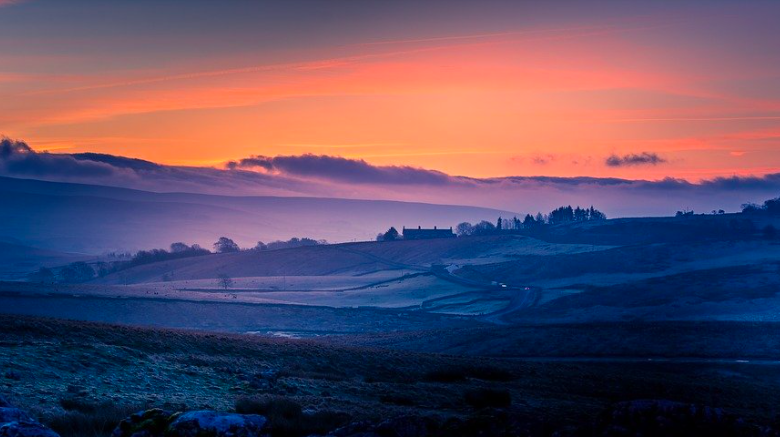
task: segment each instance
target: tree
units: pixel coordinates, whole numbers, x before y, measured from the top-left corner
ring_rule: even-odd
[[[399,239],[399,234],[395,227],[391,227],[384,233],[383,237],[383,241],[394,241]]]
[[[28,282],[51,283],[55,281],[55,276],[53,272],[49,269],[45,267],[40,267],[37,271],[29,273],[27,276]]]
[[[773,215],[780,215],[780,198],[775,198],[764,201],[762,205],[758,205],[753,203],[742,204],[742,213],[767,213]]]
[[[263,251],[268,249],[268,246],[264,243],[262,241],[258,241],[254,249],[255,250],[259,251]]]
[[[175,242],[170,245],[170,249],[172,253],[182,253],[187,251],[191,248],[186,244],[182,242]]]
[[[777,234],[777,229],[772,225],[770,224],[765,227],[764,227],[762,231],[764,235],[764,237],[768,239],[772,239],[776,238]]]
[[[304,237],[302,238],[294,237],[287,241],[272,241],[266,245],[266,250],[274,250],[307,246],[324,245],[328,244],[326,240],[315,240],[311,238]]]
[[[468,236],[473,234],[474,228],[472,224],[468,222],[462,222],[456,226],[455,231],[458,236]]]
[[[523,227],[527,229],[535,227],[537,223],[533,216],[529,214],[527,214],[523,220],[522,225],[523,223]]]
[[[238,252],[240,249],[238,245],[231,239],[226,237],[220,237],[218,241],[214,243],[214,247],[217,253],[225,253]]]
[[[762,206],[758,205],[754,203],[747,203],[742,205],[742,213],[747,213],[747,214],[760,212],[762,210]]]
[[[234,281],[227,274],[223,273],[218,275],[218,285],[226,290],[234,285]]]
[[[607,218],[606,214],[598,210],[596,210],[591,204],[591,206],[588,212],[589,217],[587,218],[590,220],[606,220]]]
[[[473,235],[490,235],[496,233],[496,227],[490,222],[484,220],[474,226]]]
[[[763,209],[770,214],[775,215],[780,214],[780,198],[774,198],[776,199],[771,199],[764,202]]]
[[[550,212],[548,221],[550,225],[559,224],[574,221],[574,211],[571,206],[562,206]]]
[[[499,232],[500,231],[503,229],[503,221],[501,217],[499,216],[497,220],[496,228]]]

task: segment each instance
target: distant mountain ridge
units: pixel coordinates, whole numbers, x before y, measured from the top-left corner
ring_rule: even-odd
[[[0,230],[0,239],[12,239],[28,245],[67,252],[96,253],[119,250],[134,250],[166,246],[176,240],[208,246],[220,236],[233,237],[242,247],[253,245],[259,240],[268,241],[303,236],[337,242],[370,239],[390,226],[453,226],[462,221],[492,220],[500,216],[510,216],[516,213],[486,208],[377,200],[361,200],[332,198],[251,196],[237,197],[188,193],[158,193],[115,187],[0,177],[0,220],[4,224]]]

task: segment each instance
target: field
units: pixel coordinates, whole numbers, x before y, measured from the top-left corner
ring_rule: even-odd
[[[638,399],[667,399],[719,407],[758,424],[771,423],[780,399],[780,366],[737,363],[569,362],[514,360],[398,352],[335,345],[319,342],[126,327],[15,316],[0,316],[0,366],[6,376],[1,385],[8,398],[67,436],[77,435],[96,420],[104,420],[107,412],[97,413],[109,400],[110,410],[124,412],[150,407],[233,410],[240,399],[253,398],[293,401],[311,414],[317,411],[337,413],[347,421],[367,420],[374,421],[400,415],[468,419],[487,414],[490,421],[507,420],[506,416],[492,416],[473,404],[467,393],[490,390],[509,394],[511,401],[506,413],[517,427],[544,432],[587,424],[615,402]]]
[[[303,336],[366,332],[407,332],[487,325],[590,323],[604,321],[776,321],[780,310],[779,242],[733,226],[748,220],[738,215],[669,219],[612,220],[596,224],[575,224],[546,228],[527,235],[512,234],[439,240],[351,243],[269,251],[247,251],[165,261],[129,268],[83,284],[0,283],[0,296],[6,312],[153,326]],[[231,279],[227,285],[219,281],[224,275]],[[637,240],[650,236],[653,242]]]
[[[577,435],[626,409],[669,406],[690,412],[689,403],[723,409],[730,424],[770,425],[778,413],[780,370],[780,243],[756,231],[742,231],[743,216],[698,216],[691,218],[622,220],[548,227],[536,232],[439,240],[350,243],[277,250],[215,254],[135,266],[81,284],[0,282],[0,356],[6,394],[66,436],[84,435],[83,427],[102,420],[102,430],[87,435],[104,436],[107,424],[141,408],[267,411],[281,408],[292,411],[292,422],[310,424],[289,435],[323,434],[344,423],[377,423],[391,418],[436,424],[438,435]],[[104,409],[111,417],[95,418]]]

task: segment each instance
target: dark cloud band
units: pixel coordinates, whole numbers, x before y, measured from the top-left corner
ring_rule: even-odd
[[[579,177],[518,176],[491,178],[473,178],[450,175],[437,171],[405,166],[376,166],[365,161],[340,157],[311,155],[266,157],[254,156],[228,163],[227,168],[171,166],[125,157],[92,153],[68,154],[39,153],[22,141],[1,138],[0,143],[0,175],[59,181],[91,183],[163,192],[177,191],[194,193],[363,198],[477,205],[507,208],[531,208],[536,211],[566,203],[592,203],[600,205],[612,216],[631,214],[665,214],[681,208],[692,207],[706,209],[729,207],[733,209],[746,202],[761,201],[780,193],[780,173],[758,176],[719,177],[694,183],[681,179],[668,178],[654,181],[613,178]],[[618,165],[653,165],[663,159],[651,153],[614,157]]]
[[[656,165],[667,162],[666,160],[655,153],[647,152],[643,152],[638,154],[628,154],[621,156],[614,154],[610,155],[605,161],[605,165],[612,167],[634,166],[645,165]]]
[[[227,164],[229,169],[244,168],[261,168],[267,171],[274,171],[293,176],[319,178],[350,183],[395,185],[400,184],[442,185],[454,182],[458,179],[441,172],[416,168],[407,166],[374,166],[363,160],[356,160],[340,157],[306,154],[297,156],[280,156],[274,157],[254,156],[237,161],[232,161]]]

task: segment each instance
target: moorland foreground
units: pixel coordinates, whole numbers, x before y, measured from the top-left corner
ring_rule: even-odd
[[[268,416],[276,435],[326,434],[342,426],[402,419],[427,426],[431,435],[593,435],[617,411],[661,411],[693,405],[717,409],[705,422],[730,435],[740,423],[742,435],[772,435],[780,377],[779,268],[780,243],[767,228],[778,223],[773,215],[745,213],[608,220],[550,226],[508,234],[435,240],[346,243],[273,250],[253,250],[158,261],[120,269],[76,285],[43,281],[0,282],[3,394],[63,435],[106,435],[130,412],[156,407],[174,411],[205,409],[261,413]]]

